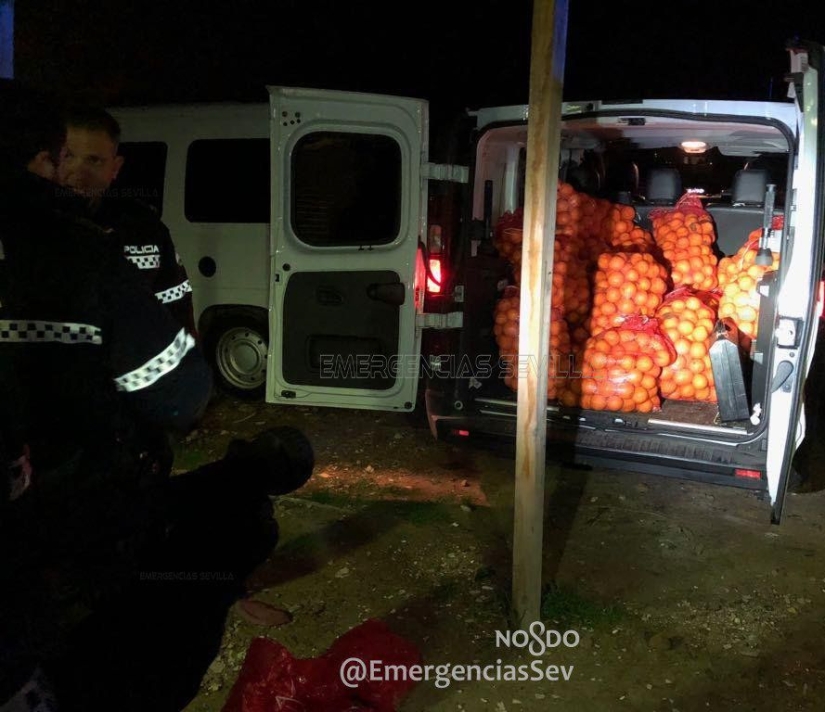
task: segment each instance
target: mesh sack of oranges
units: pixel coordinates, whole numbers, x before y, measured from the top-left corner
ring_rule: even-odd
[[[517,278],[520,272],[523,236],[523,210],[520,206],[514,212],[507,211],[499,218],[494,229],[493,243],[500,255],[512,264]],[[557,189],[556,208],[556,236],[561,235],[571,238],[578,237],[582,220],[582,214],[581,203],[584,195],[579,193],[569,184],[560,182]]]
[[[579,237],[579,244],[580,256],[588,265],[596,262],[600,254],[608,250],[608,244],[603,235],[603,226],[612,209],[613,204],[606,200],[592,197],[585,194],[582,198],[581,208],[582,212],[582,219]]]
[[[521,250],[523,231],[523,210],[520,206],[513,212],[507,211],[500,216],[494,228],[493,244],[500,256],[510,262],[515,266],[520,266],[521,258]]]
[[[518,314],[520,303],[519,295],[511,292],[503,297],[496,310],[496,330],[500,319],[504,320],[500,329],[501,336],[496,337],[499,347],[500,361],[504,383],[513,391],[517,391],[522,370],[530,367],[530,363],[520,361],[518,351],[519,327]],[[547,393],[548,399],[556,399],[570,373],[571,350],[568,326],[561,309],[553,308],[551,312],[549,342],[549,351]],[[515,288],[508,287],[504,292]]]
[[[552,305],[561,309],[564,317],[572,323],[579,323],[589,316],[591,301],[590,284],[586,264],[579,256],[575,238],[557,234],[554,243],[554,257],[552,277]]]
[[[589,329],[594,334],[611,327],[619,325],[628,317],[638,315],[652,317],[661,303],[664,295],[668,290],[666,269],[651,254],[635,252],[618,252],[616,253],[604,253],[599,257],[594,278],[593,307],[591,313]]]
[[[716,322],[719,297],[718,293],[700,292],[684,286],[667,295],[656,313],[661,329],[670,339],[677,354],[674,362],[663,368],[659,380],[659,389],[662,397],[667,399],[708,402],[716,402],[717,398],[709,352],[710,343]]]
[[[611,206],[610,212],[602,223],[602,237],[611,250],[627,252],[652,252],[655,245],[652,234],[634,223],[636,215],[635,209],[631,206],[615,204]]]
[[[567,222],[568,232],[556,232],[554,243],[554,255],[552,281],[552,296],[553,304],[562,308],[565,317],[572,322],[581,322],[589,316],[591,302],[590,281],[587,272],[587,264],[579,254],[579,237],[571,227],[572,223]],[[514,282],[519,285],[521,277],[521,242],[523,234],[521,228],[503,227],[501,240],[504,247],[499,251],[503,256],[506,252],[514,268]],[[558,204],[570,205],[579,194],[575,194],[565,199],[559,198]],[[578,221],[578,213],[574,213],[570,207],[566,207],[559,215],[574,215]],[[508,223],[514,223],[518,215],[505,214]]]
[[[496,304],[494,311],[494,324],[493,331],[500,355],[516,354],[518,350],[519,318],[520,301],[518,288],[514,286],[507,286],[501,298]]]
[[[583,215],[582,206],[584,195],[576,191],[570,183],[559,182],[557,188],[556,211],[556,226],[555,231],[557,235],[564,235],[576,238],[580,233]]]
[[[640,316],[635,316],[627,319],[619,326],[605,330],[589,339],[584,353],[581,377],[581,406],[586,409],[646,413],[659,409],[661,404],[658,389],[658,380],[662,369],[674,361],[675,355],[671,342],[661,331],[657,319]]]
[[[719,306],[719,319],[731,318],[739,329],[740,345],[745,351],[749,351],[751,340],[757,337],[760,297],[758,291],[759,282],[767,271],[779,269],[780,254],[772,251],[772,264],[763,266],[755,263],[757,253],[762,232],[762,228],[751,231],[746,242],[733,256],[723,258],[718,264],[718,280],[722,295]],[[781,230],[784,223],[783,216],[775,216],[772,223],[772,230]]]
[[[687,286],[700,290],[711,290],[717,288],[717,260],[713,247],[716,239],[714,225],[710,216],[704,209],[697,195],[686,192],[673,209],[651,210],[650,217],[653,227],[653,237],[662,254],[665,264],[669,269],[674,287]]]

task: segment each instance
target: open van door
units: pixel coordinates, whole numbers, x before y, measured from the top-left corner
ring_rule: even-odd
[[[343,92],[269,87],[272,167],[271,206],[270,335],[266,396],[268,402],[409,411],[415,406],[419,369],[420,329],[416,328],[416,316],[423,308],[422,262],[417,245],[426,227],[426,182],[423,171],[428,155],[428,105],[423,100]]]
[[[791,206],[786,211],[786,225],[783,233],[774,329],[769,367],[772,378],[767,399],[768,434],[767,439],[767,482],[772,504],[772,520],[778,524],[782,514],[793,454],[805,433],[801,424],[804,385],[812,359],[819,323],[816,307],[818,284],[822,274],[825,184],[825,115],[821,90],[825,70],[822,46],[805,44],[791,47],[791,68],[789,96],[796,100],[798,111],[798,140],[790,194]]]

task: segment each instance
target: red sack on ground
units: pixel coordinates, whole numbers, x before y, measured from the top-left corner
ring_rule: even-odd
[[[265,638],[256,638],[250,645],[241,671],[221,712],[393,712],[416,682],[402,679],[350,682],[351,688],[341,681],[341,668],[351,657],[363,662],[368,672],[372,661],[381,661],[381,669],[388,665],[403,666],[408,670],[410,666],[420,664],[420,653],[412,643],[393,633],[384,622],[372,619],[365,622],[343,635],[319,658],[296,659],[281,643]]]

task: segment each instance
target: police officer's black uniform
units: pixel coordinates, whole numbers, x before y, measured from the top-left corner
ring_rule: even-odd
[[[177,712],[195,694],[202,675],[219,647],[227,607],[243,590],[243,579],[271,550],[278,538],[268,495],[300,487],[312,471],[311,450],[302,435],[288,443],[268,432],[252,443],[236,441],[225,459],[173,479],[148,454],[141,423],[186,430],[207,404],[211,382],[210,371],[186,329],[175,322],[104,232],[76,215],[77,204],[48,181],[0,165],[0,630],[0,710],[21,688],[38,665],[55,686],[61,711],[145,710]],[[47,710],[32,688],[20,703]]]
[[[190,334],[195,334],[195,328],[192,299],[192,290],[185,268],[176,250],[168,229],[152,207],[143,202],[116,195],[105,195],[91,214],[92,219],[107,231],[111,230],[110,239],[118,244],[125,257],[138,271],[142,282],[165,305],[176,321],[185,327]]]
[[[29,667],[60,641],[60,628],[67,623],[60,606],[50,605],[63,596],[92,604],[103,583],[116,580],[115,569],[134,564],[117,546],[161,533],[165,499],[160,493],[166,474],[144,463],[145,448],[139,437],[141,419],[168,427],[187,427],[207,404],[211,376],[190,335],[168,315],[155,298],[141,286],[135,274],[116,249],[106,247],[105,236],[91,224],[68,216],[78,209],[48,181],[4,166],[0,175],[0,406],[4,460],[15,464],[0,479],[0,702],[14,690]]]

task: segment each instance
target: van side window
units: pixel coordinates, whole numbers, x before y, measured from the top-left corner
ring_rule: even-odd
[[[158,214],[162,215],[167,153],[167,144],[162,142],[121,142],[119,146],[119,154],[124,157],[123,167],[110,188],[111,193],[116,196],[139,200],[150,205],[157,210]]]
[[[389,136],[334,132],[315,132],[300,139],[293,151],[291,167],[292,174],[291,223],[295,235],[304,243],[315,246],[354,246],[388,244],[396,239],[400,230],[402,157],[399,144]]]
[[[189,146],[187,154],[184,209],[186,218],[191,222],[230,223],[268,223],[270,218],[270,144],[268,138],[248,139],[204,139],[193,141]]]

